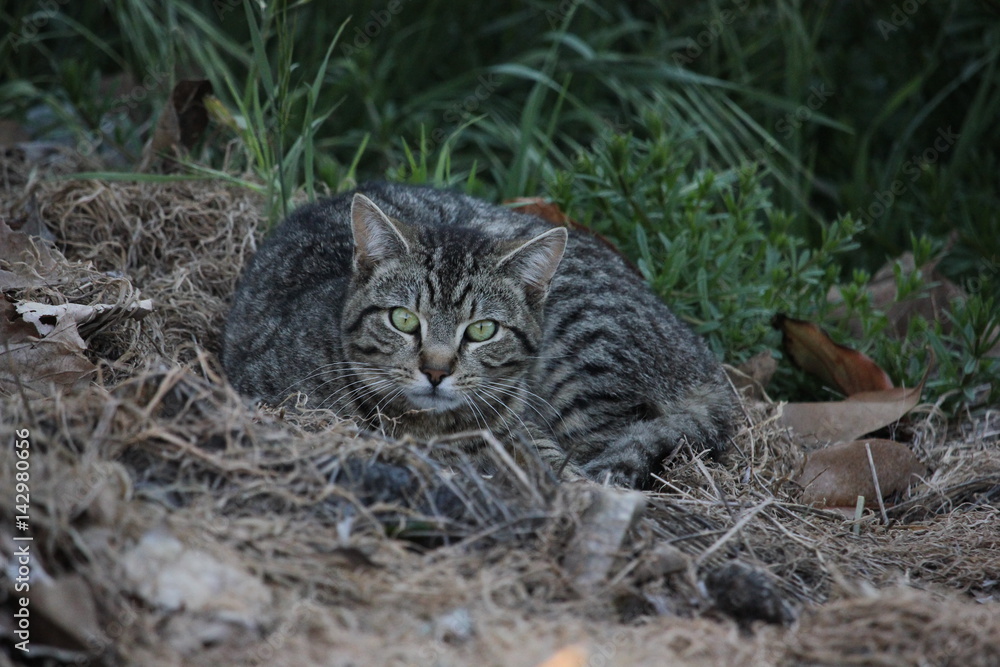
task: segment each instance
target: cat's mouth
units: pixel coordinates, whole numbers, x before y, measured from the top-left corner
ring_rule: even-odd
[[[404,394],[409,402],[418,409],[439,412],[446,412],[462,406],[463,402],[462,398],[452,390],[443,389],[439,387],[435,388],[420,387],[408,390]]]

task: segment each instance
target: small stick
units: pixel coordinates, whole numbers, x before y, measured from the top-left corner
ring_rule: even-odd
[[[590,504],[580,517],[580,521],[564,558],[564,567],[574,580],[575,587],[583,594],[594,592],[606,580],[617,559],[622,555],[623,545],[629,531],[639,519],[644,511],[647,503],[645,496],[639,491],[629,491],[608,487],[597,487],[585,491],[590,496]]]
[[[856,536],[860,534],[860,521],[863,513],[865,502],[864,496],[858,495],[857,500],[854,519],[855,523],[853,530]]]
[[[500,441],[490,432],[486,430],[454,433],[436,440],[438,442],[460,441],[465,438],[477,436],[482,438],[484,442],[492,448],[498,457],[538,504],[544,506],[545,502],[535,487],[530,482],[524,471],[514,460]]]
[[[720,548],[737,533],[751,520],[764,509],[773,503],[773,499],[767,499],[749,511],[742,517],[724,534],[720,538],[697,557],[694,562],[695,567],[699,566],[712,554]]]
[[[875,467],[869,441],[864,443],[870,467],[872,477],[875,489],[876,496],[882,517],[884,525],[888,525],[889,521],[884,504],[877,474]]]

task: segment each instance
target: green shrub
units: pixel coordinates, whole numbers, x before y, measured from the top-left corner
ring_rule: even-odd
[[[864,227],[849,215],[819,226],[818,245],[796,234],[792,216],[771,204],[771,193],[753,167],[716,171],[697,165],[698,140],[680,140],[656,122],[643,127],[649,138],[638,139],[630,135],[609,135],[578,155],[572,169],[561,171],[550,181],[549,194],[571,217],[615,241],[656,291],[728,361],[736,364],[765,349],[780,355],[780,335],[770,324],[776,312],[822,324],[836,340],[871,355],[899,385],[915,386],[936,358],[936,372],[928,382],[928,396],[941,397],[946,410],[992,403],[1000,394],[1000,360],[985,356],[1000,340],[1000,318],[992,298],[984,296],[991,287],[985,277],[966,301],[957,303],[946,317],[953,330],[944,333],[945,321],[929,322],[918,316],[910,320],[908,336],[898,341],[887,335],[889,322],[885,311],[875,308],[866,289],[871,276],[865,270],[855,270],[845,285],[841,277],[845,259],[857,250]],[[776,395],[787,398],[832,398],[827,389],[802,376],[785,361],[776,381]],[[897,270],[895,277],[899,298],[917,297],[932,286],[927,277]],[[930,259],[933,248],[927,240],[913,240],[918,266]],[[839,287],[845,308],[836,321],[830,318],[838,304],[827,299],[832,288]],[[859,321],[862,339],[850,339],[846,324],[852,317]]]

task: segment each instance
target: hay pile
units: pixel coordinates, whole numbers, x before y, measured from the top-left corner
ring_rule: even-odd
[[[382,441],[323,411],[254,408],[224,384],[216,354],[228,296],[262,233],[261,202],[242,190],[215,183],[32,182],[26,198],[23,165],[6,161],[0,215],[14,227],[41,220],[56,240],[59,277],[18,289],[15,298],[39,303],[128,304],[152,298],[153,312],[140,322],[123,316],[84,332],[97,372],[52,394],[8,383],[0,391],[0,439],[11,444],[19,428],[31,431],[31,655],[95,664],[189,665],[234,664],[535,665],[569,644],[581,645],[591,664],[1000,665],[1000,415],[990,414],[951,432],[930,416],[916,419],[914,449],[933,472],[912,498],[893,509],[891,526],[872,513],[855,525],[836,513],[800,506],[791,478],[803,454],[775,424],[779,406],[751,403],[734,453],[721,464],[683,456],[627,529],[600,581],[584,582],[573,554],[588,550],[602,524],[589,520],[598,493],[584,485],[557,485],[542,471],[521,468],[497,454],[509,473],[484,481],[459,464],[450,474],[428,457],[425,443]],[[0,508],[0,554],[9,577],[16,513],[8,499]],[[16,597],[9,579],[3,587],[0,633],[11,639]],[[0,455],[0,478],[8,489],[16,471],[16,450],[5,444]],[[0,662],[23,663],[25,654],[8,647]]]

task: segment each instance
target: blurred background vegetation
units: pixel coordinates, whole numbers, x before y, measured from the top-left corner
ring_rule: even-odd
[[[792,1],[713,0],[702,2],[561,0],[496,3],[384,0],[342,3],[229,0],[110,0],[83,3],[64,0],[17,0],[0,5],[5,34],[0,46],[0,118],[17,120],[34,139],[67,143],[101,158],[106,169],[133,170],[175,82],[207,78],[220,102],[215,121],[190,157],[191,171],[220,170],[268,193],[277,220],[293,198],[338,190],[372,177],[459,186],[488,199],[543,195],[617,242],[658,290],[732,362],[778,345],[768,321],[775,312],[822,321],[834,309],[827,292],[838,284],[865,338],[851,341],[846,316],[827,323],[835,337],[872,354],[898,382],[915,383],[935,350],[941,370],[931,383],[952,409],[1000,399],[998,362],[985,354],[995,341],[1000,266],[1000,4],[996,0],[880,3],[860,0]],[[885,305],[872,302],[864,289],[875,269],[912,250],[918,267],[940,255],[939,270],[970,293],[963,307],[937,321],[916,320],[902,339],[889,337]],[[930,274],[909,273],[897,262],[900,296],[933,287]],[[779,381],[802,384],[787,367]]]

